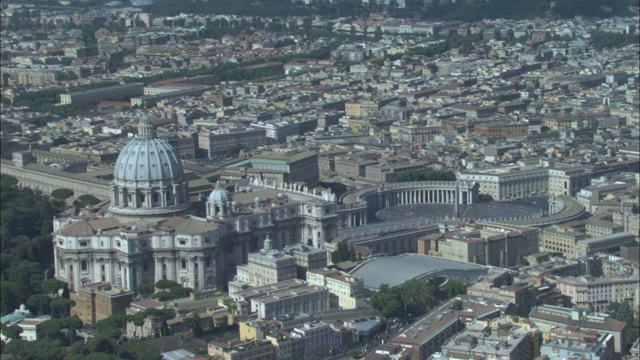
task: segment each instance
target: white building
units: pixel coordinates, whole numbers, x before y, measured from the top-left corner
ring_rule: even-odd
[[[329,307],[329,292],[327,288],[315,286],[307,286],[296,288],[270,294],[259,298],[251,299],[251,307],[257,309],[258,317],[262,319],[268,319],[289,314],[306,313],[312,314],[326,311]]]
[[[365,306],[363,293],[364,289],[364,284],[363,279],[335,270],[324,269],[320,269],[307,272],[307,280],[310,285],[323,286],[328,288],[330,293],[330,308],[351,309],[356,309]]]

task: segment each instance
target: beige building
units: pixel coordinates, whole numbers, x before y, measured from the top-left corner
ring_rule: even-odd
[[[504,225],[495,223],[479,223],[446,235],[442,238],[429,241],[429,255],[455,260],[479,264],[503,267],[509,267],[518,265],[523,257],[538,252],[538,230],[534,228]]]
[[[481,171],[472,171],[461,173],[456,176],[458,180],[474,181],[478,183],[480,193],[488,195],[498,201],[540,195],[549,193],[548,174],[548,169],[542,168],[529,170],[490,169]]]
[[[98,103],[102,101],[115,101],[129,99],[129,98],[142,95],[144,91],[144,83],[131,83],[124,85],[118,85],[99,88],[64,94],[60,94],[60,103],[64,105],[85,106]]]
[[[633,309],[636,309],[640,303],[636,297],[636,290],[640,285],[640,280],[637,276],[613,278],[603,277],[579,276],[581,277],[568,277],[557,279],[558,288],[562,294],[571,298],[573,303],[579,307],[592,309],[599,312],[605,312],[608,305],[612,302],[622,303],[628,300]]]
[[[256,340],[244,341],[236,340],[225,344],[214,342],[208,343],[208,355],[214,357],[221,358],[225,360],[276,360],[276,354],[274,346],[268,341],[262,340]]]
[[[593,218],[587,220],[585,226],[585,231],[587,236],[591,237],[595,237],[609,235],[616,233],[624,232],[624,227],[625,226],[608,221]]]
[[[541,235],[540,247],[543,251],[550,252],[560,252],[572,258],[577,241],[582,240],[587,238],[587,235],[573,228],[554,225],[546,228],[542,230]]]
[[[549,194],[575,196],[583,188],[588,187],[590,184],[592,173],[588,168],[582,167],[574,167],[576,168],[560,169],[559,168],[553,169],[549,169]]]
[[[324,269],[320,269],[307,272],[307,280],[310,285],[322,286],[328,288],[330,293],[330,308],[355,309],[365,306],[364,297],[364,283],[362,279],[350,275],[336,270]]]
[[[429,126],[405,125],[392,125],[389,130],[392,140],[397,141],[406,142],[412,144],[423,144],[431,142],[435,137],[441,133],[441,127]]]
[[[442,345],[446,343],[451,337],[465,328],[464,324],[461,320],[459,315],[453,310],[453,304],[450,300],[445,305],[419,320],[404,331],[401,335],[389,340],[389,343],[399,345],[405,348],[411,348],[416,356],[412,359],[427,359],[433,353],[441,350]]]
[[[105,319],[110,316],[116,314],[124,315],[127,308],[133,299],[133,292],[124,290],[116,287],[108,283],[97,283],[79,287],[77,291],[70,294],[70,298],[76,305],[71,308],[71,316],[76,316],[86,324],[95,324],[97,321]]]
[[[206,131],[203,131],[198,134],[198,147],[200,151],[200,155],[204,157],[219,159],[227,157],[227,151],[231,148],[241,145],[251,148],[257,146],[264,145],[267,143],[266,130],[252,127],[235,127],[231,128],[225,128]]]
[[[255,286],[261,286],[268,285],[294,279],[296,278],[297,271],[294,257],[283,253],[278,250],[272,249],[272,240],[268,235],[264,242],[264,248],[259,251],[248,255],[247,273],[248,277],[246,277],[243,266],[238,266],[238,279]]]
[[[622,232],[624,233],[619,233],[580,240],[575,244],[574,253],[575,258],[583,257],[592,254],[600,252],[609,253],[616,253],[620,251],[620,245],[626,241],[631,240],[636,240],[634,235]]]
[[[506,200],[547,194],[575,196],[579,190],[590,185],[591,173],[587,168],[581,167],[564,169],[546,168],[522,169],[518,167],[498,168],[475,171],[468,171],[458,174],[457,179],[462,180],[475,181],[479,183],[481,193],[489,195],[495,200]]]
[[[538,350],[531,344],[532,336],[514,336],[500,332],[493,333],[485,321],[477,321],[468,325],[467,329],[450,339],[447,343],[442,346],[442,353],[445,358],[454,359],[494,359],[517,360],[533,360]]]
[[[602,335],[612,334],[614,337],[614,346],[616,354],[620,356],[627,354],[626,333],[626,323],[616,320],[605,314],[582,310],[583,309],[573,309],[549,305],[542,305],[533,309],[529,315],[529,319],[536,323],[543,331],[547,328],[558,326],[571,326],[579,328],[583,331],[594,331]]]

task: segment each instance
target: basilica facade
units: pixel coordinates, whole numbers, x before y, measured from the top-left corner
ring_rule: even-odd
[[[145,116],[140,119],[138,135],[123,148],[115,164],[114,178],[110,186],[110,205],[106,212],[84,212],[77,216],[54,219],[54,256],[56,277],[75,289],[83,285],[100,282],[108,282],[125,289],[134,289],[137,285],[153,283],[161,279],[172,280],[195,290],[224,289],[235,274],[236,266],[247,262],[247,255],[262,248],[264,239],[269,236],[275,249],[298,243],[320,248],[337,235],[338,221],[336,199],[326,193],[315,194],[298,184],[263,184],[259,178],[248,184],[228,189],[218,184],[206,199],[205,213],[196,215],[180,159],[173,148],[164,140],[157,138],[150,119]]]

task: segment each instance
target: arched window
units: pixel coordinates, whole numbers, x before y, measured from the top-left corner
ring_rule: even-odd
[[[86,260],[81,260],[80,264],[81,266],[81,270],[84,271],[88,271],[88,261]]]
[[[187,260],[183,258],[182,260],[181,258],[181,269],[187,269]]]

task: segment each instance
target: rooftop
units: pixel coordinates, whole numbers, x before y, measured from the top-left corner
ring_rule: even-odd
[[[465,275],[470,278],[477,278],[481,275],[486,274],[489,268],[481,265],[473,264],[424,255],[412,254],[402,254],[404,255],[379,257],[368,260],[361,264],[349,273],[363,279],[365,287],[373,289],[377,289],[383,284],[388,284],[392,286],[400,285],[410,279],[419,279],[426,280],[434,277],[443,276],[455,278],[461,277]],[[393,268],[393,272],[388,270]]]

